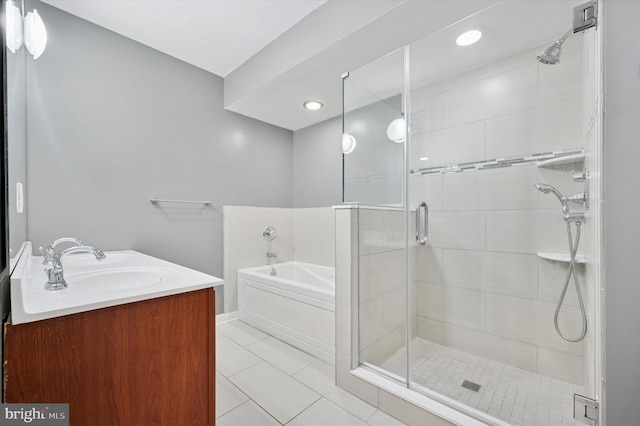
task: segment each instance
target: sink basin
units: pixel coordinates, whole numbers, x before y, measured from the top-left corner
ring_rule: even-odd
[[[156,268],[119,268],[114,269],[74,275],[68,276],[66,280],[69,286],[84,287],[89,287],[106,290],[110,290],[141,287],[156,284],[165,280],[172,271],[168,269]]]

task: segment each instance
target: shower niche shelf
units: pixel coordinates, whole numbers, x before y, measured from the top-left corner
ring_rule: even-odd
[[[543,259],[552,261],[568,263],[570,262],[570,257],[568,253],[561,253],[541,252],[537,252],[537,256]],[[580,264],[586,264],[586,259],[585,255],[578,254],[576,257],[576,262]]]
[[[584,163],[584,153],[579,153],[581,154],[576,154],[559,157],[550,159],[539,162],[537,166],[540,168],[554,168],[566,166],[574,164],[580,164]],[[579,168],[582,169],[582,167]]]

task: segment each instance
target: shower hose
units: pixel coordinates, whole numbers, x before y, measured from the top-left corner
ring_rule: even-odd
[[[576,255],[580,238],[582,221],[575,221],[576,229],[576,237],[574,243],[572,236],[571,223],[570,219],[566,219],[567,233],[569,245],[570,259],[570,266],[566,278],[562,292],[557,304],[554,317],[554,323],[556,330],[561,337],[567,341],[572,342],[578,342],[584,339],[587,331],[587,321],[583,298],[581,292],[579,281],[576,271]],[[582,330],[578,338],[570,338],[563,333],[560,328],[558,319],[561,307],[563,303],[572,275],[576,290],[582,318]]]

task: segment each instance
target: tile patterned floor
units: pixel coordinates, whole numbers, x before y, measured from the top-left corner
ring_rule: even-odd
[[[583,394],[584,388],[579,386],[506,365],[430,342],[416,337],[412,342],[413,346],[412,367],[414,381],[427,388],[514,425],[533,426],[570,426],[582,425],[573,419],[573,407],[572,402],[574,393]],[[385,370],[401,375],[404,367],[404,351],[399,351],[381,366]],[[465,379],[482,386],[478,392],[466,389],[461,386]]]
[[[217,371],[216,414],[218,426],[389,426],[403,426],[404,424],[334,385],[335,372],[333,367],[254,328],[239,321],[233,321],[217,326],[217,338],[216,365]]]

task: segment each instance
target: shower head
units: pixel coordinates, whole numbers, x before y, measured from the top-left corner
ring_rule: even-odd
[[[541,52],[537,57],[538,61],[544,64],[549,64],[554,65],[560,62],[561,49],[562,45],[573,31],[574,30],[569,30],[563,37],[556,41]]]
[[[566,198],[560,193],[557,189],[550,185],[537,183],[535,185],[536,189],[537,189],[545,194],[552,193],[558,198],[562,205],[564,215],[569,213],[569,209]]]
[[[552,45],[548,47],[537,56],[537,59],[540,63],[545,64],[555,65],[555,64],[559,63],[560,59],[561,49],[561,44],[557,41],[552,44]]]
[[[546,184],[542,184],[536,183],[538,184],[535,184],[536,189],[546,194],[555,189],[551,186]]]

